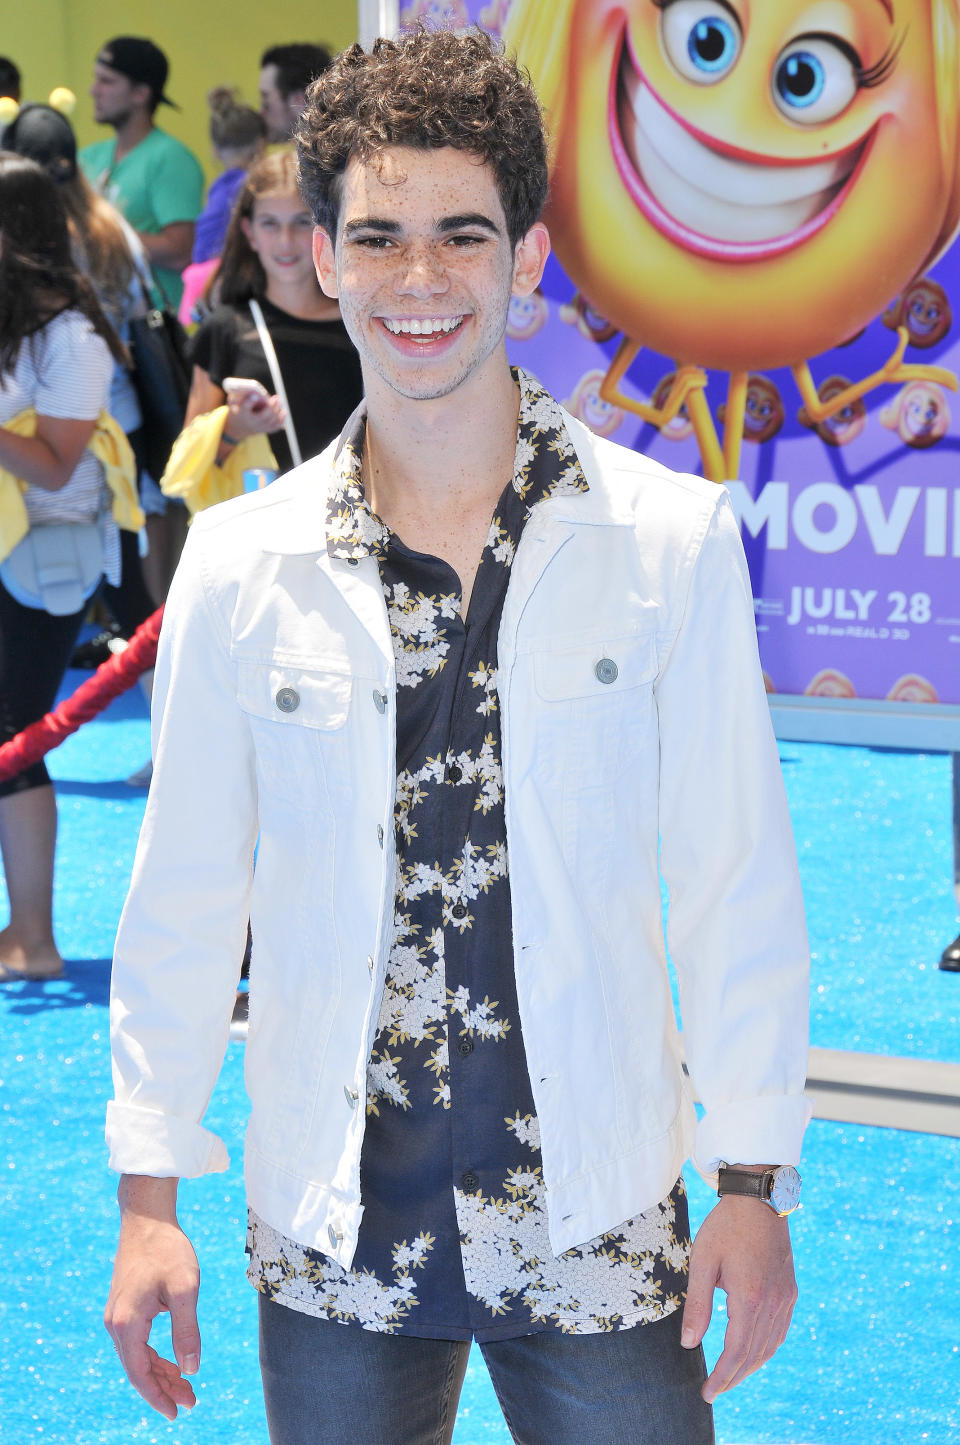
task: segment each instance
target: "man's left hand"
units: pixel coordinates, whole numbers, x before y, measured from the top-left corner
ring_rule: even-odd
[[[692,1245],[687,1298],[683,1317],[681,1342],[687,1349],[699,1346],[710,1322],[714,1290],[719,1287],[727,1294],[727,1323],[723,1350],[701,1392],[709,1403],[763,1365],[781,1345],[787,1333],[797,1295],[788,1223],[760,1200],[725,1195],[705,1219]]]

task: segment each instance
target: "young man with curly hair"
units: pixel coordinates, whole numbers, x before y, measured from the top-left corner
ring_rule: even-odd
[[[427,33],[345,52],[310,90],[298,138],[303,193],[314,213],[316,266],[361,355],[367,399],[334,446],[266,490],[198,517],[168,604],[155,690],[156,772],[114,969],[115,1080],[108,1126],[123,1220],[107,1320],[131,1382],[165,1416],[190,1403],[199,1357],[196,1257],[176,1221],[177,1179],[226,1167],[225,1147],[201,1123],[224,1047],[249,904],[255,946],[246,1078],[253,1108],[246,1146],[249,1276],[260,1295],[261,1362],[273,1445],[449,1442],[471,1339],[481,1348],[514,1440],[552,1445],[712,1441],[712,1399],[762,1365],[786,1336],[795,1294],[787,1220],[805,1121],[807,949],[791,837],[756,650],[751,594],[727,492],[593,437],[504,353],[508,303],[539,285],[550,246],[540,217],[547,177],[541,114],[526,81],[482,34]],[[705,1110],[698,1123],[682,1067],[667,976],[658,875],[658,839],[691,1079]],[[689,1154],[722,1195],[691,1245],[680,1165]],[[700,1346],[717,1286],[728,1294],[725,1347],[708,1379]],[[149,1349],[151,1319],[171,1310],[175,1364]]]

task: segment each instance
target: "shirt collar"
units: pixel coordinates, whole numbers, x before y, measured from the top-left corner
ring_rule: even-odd
[[[561,407],[531,374],[519,368],[511,368],[521,394],[512,486],[528,510],[549,497],[590,490],[567,429]],[[363,402],[347,422],[338,444],[328,502],[326,528],[328,554],[335,558],[386,557],[391,537],[390,529],[376,516],[365,499],[362,476],[362,459],[367,420],[366,407]]]

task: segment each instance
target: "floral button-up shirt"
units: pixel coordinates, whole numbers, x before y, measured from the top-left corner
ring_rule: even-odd
[[[502,608],[517,543],[533,508],[550,495],[588,487],[558,406],[530,375],[517,371],[521,400],[513,477],[498,501],[465,618],[458,576],[446,561],[414,552],[376,517],[365,501],[361,466],[366,417],[359,413],[343,439],[327,520],[328,549],[337,558],[376,556],[391,627],[397,672],[396,825],[397,857],[394,934],[366,1086],[367,1119],[361,1159],[362,1222],[352,1270],[345,1270],[321,1253],[280,1235],[251,1212],[248,1225],[249,1277],[258,1290],[293,1309],[371,1330],[438,1338],[489,1340],[549,1330],[581,1335],[626,1328],[667,1315],[682,1303],[690,1241],[682,1180],[663,1202],[608,1233],[555,1257],[549,1244],[538,1130],[521,1029],[515,984],[497,689],[497,640]]]

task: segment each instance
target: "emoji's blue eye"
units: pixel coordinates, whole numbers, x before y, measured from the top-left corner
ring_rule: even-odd
[[[854,59],[840,46],[825,38],[810,37],[794,42],[781,53],[775,65],[772,81],[773,98],[782,114],[789,119],[800,124],[811,125],[832,119],[843,111],[855,97],[859,88],[858,71]]]
[[[778,66],[775,79],[777,92],[787,106],[804,110],[817,102],[823,93],[826,79],[823,66],[815,55],[807,51],[797,50],[788,55]]]
[[[674,0],[663,12],[661,20],[661,39],[664,52],[675,69],[684,77],[698,84],[712,84],[727,74],[739,56],[743,39],[733,14],[715,0]]]
[[[688,54],[694,66],[711,75],[728,69],[738,50],[737,37],[732,25],[724,18],[712,17],[697,23],[690,32],[687,43]]]

